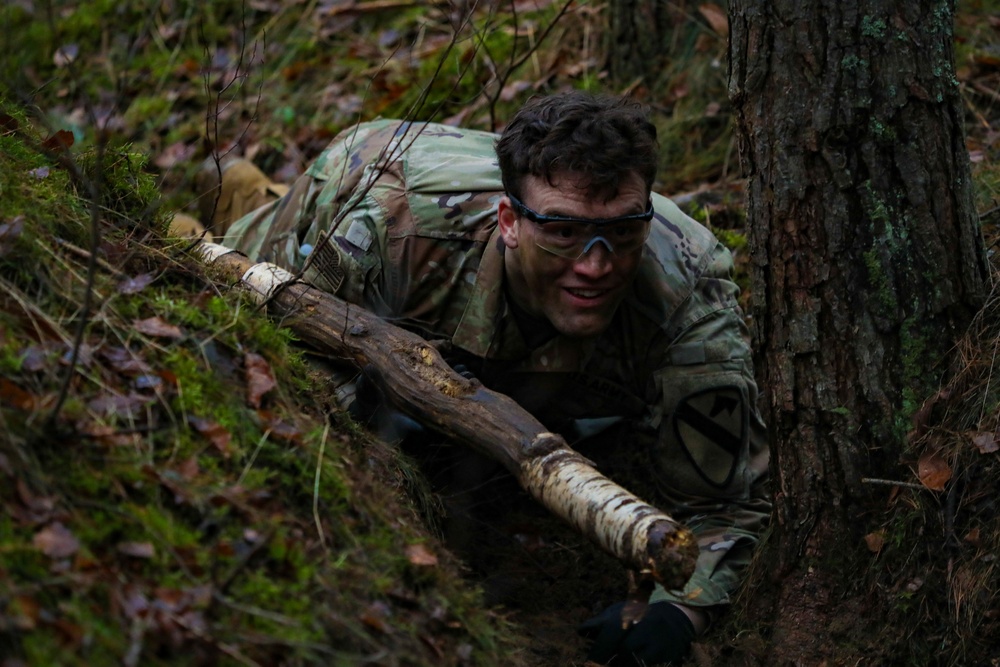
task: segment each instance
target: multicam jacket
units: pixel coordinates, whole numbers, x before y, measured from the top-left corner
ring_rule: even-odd
[[[563,434],[570,443],[602,426],[622,419],[633,426],[628,444],[649,454],[657,497],[646,499],[684,522],[697,534],[701,549],[696,572],[683,592],[658,589],[653,597],[706,607],[730,601],[770,512],[766,493],[767,453],[765,430],[756,407],[758,395],[729,252],[701,225],[684,215],[671,201],[654,193],[655,216],[634,287],[620,306],[609,329],[596,340],[580,341],[558,335],[532,347],[505,297],[503,252],[495,214],[502,190],[492,134],[438,125],[375,121],[342,132],[283,198],[236,221],[224,242],[258,260],[273,262],[295,272],[306,266],[304,278],[316,286],[364,307],[430,339],[446,339],[486,386],[509,395],[551,429]]]

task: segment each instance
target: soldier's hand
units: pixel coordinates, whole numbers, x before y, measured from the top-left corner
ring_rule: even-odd
[[[461,363],[456,364],[451,367],[455,372],[464,378],[468,380],[477,380],[475,375],[465,364]]]
[[[684,612],[671,602],[661,601],[650,605],[642,619],[635,623],[623,628],[622,613],[625,603],[621,602],[608,607],[600,614],[584,622],[577,630],[580,634],[593,640],[587,657],[589,661],[621,667],[646,666],[669,664],[678,665],[687,654],[696,633],[692,622]]]
[[[348,412],[355,421],[367,425],[385,442],[398,442],[424,433],[424,428],[420,423],[394,408],[384,396],[380,386],[380,376],[378,370],[372,363],[364,367],[356,383],[354,400],[347,408]]]

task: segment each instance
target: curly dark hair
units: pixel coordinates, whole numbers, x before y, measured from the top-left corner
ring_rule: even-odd
[[[528,175],[544,178],[551,185],[555,176],[570,173],[582,178],[590,197],[610,199],[617,196],[620,181],[627,174],[636,172],[643,180],[647,189],[651,189],[658,165],[658,146],[655,126],[650,122],[648,108],[629,98],[572,91],[531,99],[515,114],[495,145],[505,191],[520,199],[523,178]]]

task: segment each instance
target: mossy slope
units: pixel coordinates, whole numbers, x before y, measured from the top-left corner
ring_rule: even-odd
[[[118,148],[78,156],[57,147],[48,152],[24,115],[4,102],[0,160],[0,479],[0,654],[34,665],[177,664],[481,665],[517,664],[506,621],[483,609],[478,594],[460,577],[454,564],[404,503],[397,455],[359,432],[331,406],[322,378],[312,373],[293,340],[234,293],[210,278],[180,243],[164,240],[153,187],[138,157]]]

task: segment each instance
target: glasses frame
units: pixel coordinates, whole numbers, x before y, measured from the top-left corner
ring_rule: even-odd
[[[647,208],[643,213],[629,214],[612,218],[583,218],[568,216],[540,214],[526,205],[511,193],[506,193],[515,211],[520,215],[541,227],[549,223],[565,223],[591,225],[599,232],[600,228],[628,222],[646,222],[647,226],[643,239],[643,244],[648,236],[650,228],[649,224],[655,213],[651,197]],[[612,243],[602,235],[596,233],[576,255],[562,250],[557,250],[542,244],[535,240],[535,245],[542,250],[558,257],[575,261],[587,254],[600,240],[611,254],[616,254]]]
[[[629,214],[611,218],[583,218],[571,216],[551,215],[545,215],[533,210],[508,191],[507,195],[516,211],[530,221],[540,225],[551,223],[578,223],[594,225],[598,227],[635,221],[650,222],[655,214],[652,198],[649,199],[647,209],[641,213]]]

